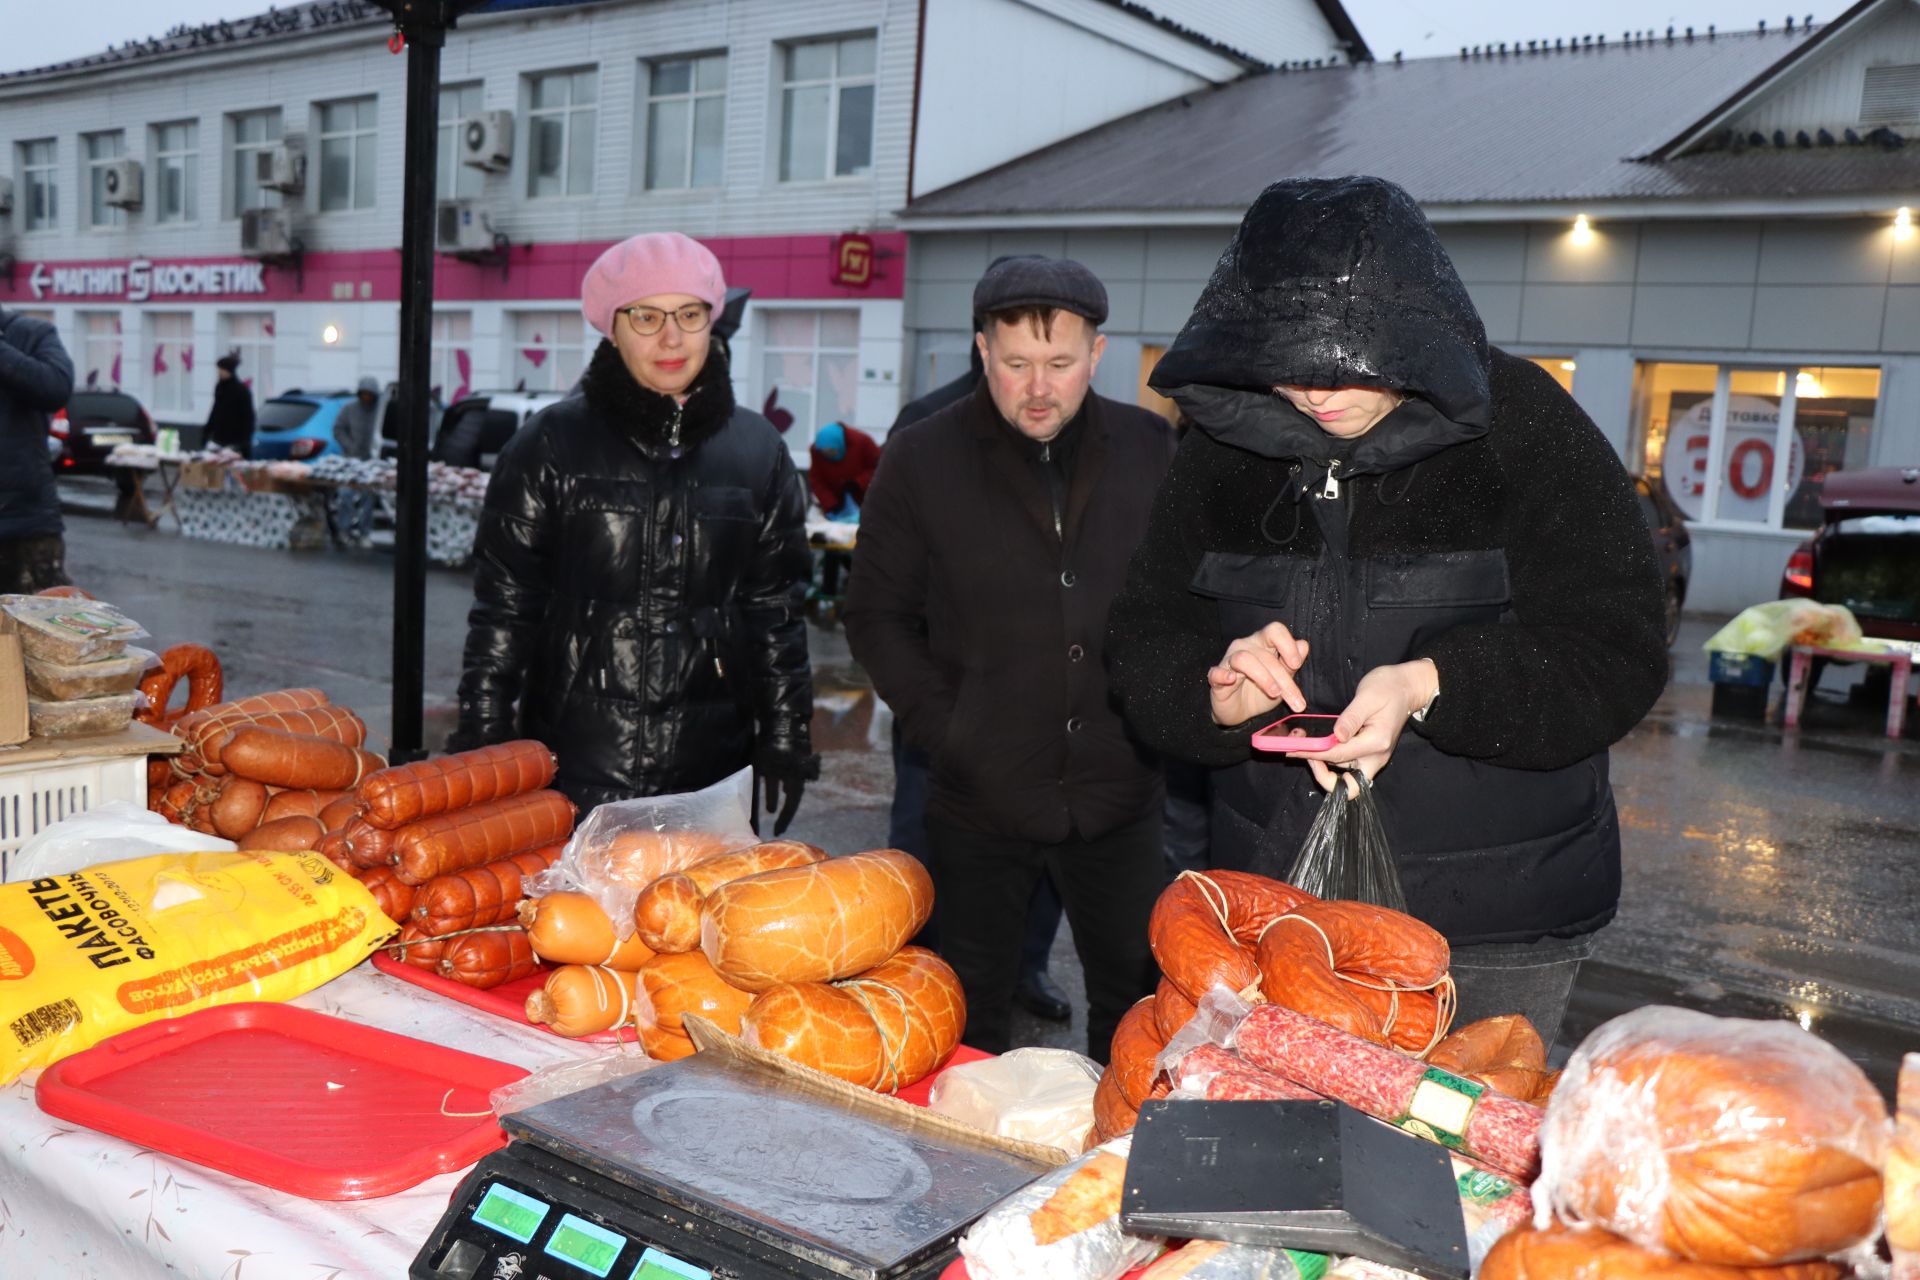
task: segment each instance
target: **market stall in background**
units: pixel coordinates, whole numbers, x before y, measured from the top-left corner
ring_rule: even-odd
[[[944,960],[912,943],[935,905],[927,871],[899,850],[835,850],[754,836],[745,774],[695,793],[607,804],[583,816],[555,789],[553,753],[523,740],[388,768],[360,717],[320,689],[226,690],[216,652],[187,639],[153,637],[109,603],[72,596],[0,598],[0,665],[31,706],[28,752],[139,750],[132,794],[88,795],[40,815],[7,860],[0,900],[0,1107],[0,1196],[10,1242],[69,1274],[288,1274],[603,1277],[972,1277],[976,1280],[1316,1280],[1317,1276],[1790,1280],[1920,1274],[1920,1055],[1908,1056],[1894,1110],[1849,1059],[1800,1026],[1647,1007],[1603,1025],[1562,1062],[1518,1014],[1456,1027],[1447,942],[1390,904],[1380,848],[1328,840],[1281,881],[1225,871],[1183,874],[1163,893],[1149,930],[1162,981],[1121,1023],[1106,1068],[1067,1050],[1022,1049],[992,1059],[964,1047],[962,989]],[[1333,793],[1358,832],[1367,801]]]

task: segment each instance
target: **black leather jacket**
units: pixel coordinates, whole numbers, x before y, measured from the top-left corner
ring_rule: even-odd
[[[804,494],[785,444],[767,420],[734,404],[725,357],[716,345],[683,407],[634,383],[612,346],[602,343],[576,394],[538,413],[504,448],[492,477],[476,542],[475,602],[469,618],[455,750],[525,734],[543,741],[559,756],[558,787],[584,808],[615,799],[698,790],[769,752],[810,756],[811,678],[801,606],[811,565],[804,532]]]

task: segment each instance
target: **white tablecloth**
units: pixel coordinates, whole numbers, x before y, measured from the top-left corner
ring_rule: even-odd
[[[64,1280],[148,1280],[162,1276],[231,1280],[399,1280],[443,1211],[462,1173],[440,1175],[395,1196],[355,1202],[313,1201],[268,1189],[49,1117],[37,1109],[30,1077],[0,1089],[0,1278],[60,1277]],[[294,1003],[335,1016],[533,1069],[610,1051],[604,1046],[577,1044],[473,1010],[388,977],[366,963]]]

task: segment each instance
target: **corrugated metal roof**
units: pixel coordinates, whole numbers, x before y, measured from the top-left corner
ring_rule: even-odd
[[[1278,177],[1374,174],[1402,184],[1423,204],[1512,203],[1879,191],[1920,185],[1920,147],[1889,151],[1873,146],[1750,149],[1655,162],[1639,160],[1811,37],[1745,33],[1502,56],[1436,58],[1251,76],[1211,91],[1191,94],[1077,136],[916,200],[905,211],[907,217],[1241,209]]]

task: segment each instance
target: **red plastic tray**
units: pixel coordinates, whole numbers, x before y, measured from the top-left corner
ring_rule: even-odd
[[[282,1191],[318,1200],[353,1200],[394,1194],[435,1175],[467,1167],[507,1142],[488,1104],[491,1090],[528,1075],[526,1069],[283,1004],[239,1003],[195,1012],[122,1033],[48,1067],[37,1084],[37,1103],[47,1114]]]
[[[480,1010],[553,1035],[559,1034],[544,1024],[533,1023],[525,1017],[525,1002],[528,995],[543,985],[550,969],[543,965],[529,976],[488,989],[473,988],[431,971],[409,965],[382,951],[374,954],[371,962],[381,972]],[[560,1037],[591,1043],[634,1042],[638,1033],[630,1026],[577,1037]]]

